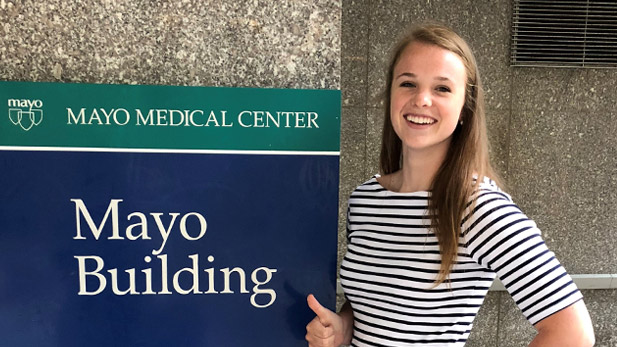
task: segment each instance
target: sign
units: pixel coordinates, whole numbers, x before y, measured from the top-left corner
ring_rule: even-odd
[[[333,309],[335,300],[340,122],[340,91],[325,90],[290,90],[274,89],[0,82],[0,160],[2,164],[0,226],[0,291],[0,335],[9,346],[304,346],[305,326],[314,316],[306,304],[306,295],[313,292],[324,305]]]

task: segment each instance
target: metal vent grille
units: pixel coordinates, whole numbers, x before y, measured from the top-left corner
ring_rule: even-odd
[[[617,0],[514,0],[513,35],[511,61],[512,66],[586,67],[617,67]]]

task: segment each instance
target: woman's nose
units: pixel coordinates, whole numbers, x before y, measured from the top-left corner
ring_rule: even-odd
[[[428,107],[432,105],[432,103],[430,91],[423,90],[419,90],[415,96],[414,97],[414,103],[416,107]]]

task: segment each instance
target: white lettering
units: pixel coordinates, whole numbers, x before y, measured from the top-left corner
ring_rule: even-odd
[[[173,293],[169,291],[168,286],[168,275],[167,255],[165,254],[164,254],[156,256],[161,260],[161,280],[162,290],[157,294],[171,294]]]
[[[154,120],[153,113],[154,110],[150,109],[145,119],[140,109],[136,109],[137,117],[137,123],[136,125],[152,125],[154,124]],[[141,124],[140,123],[141,120]]]
[[[104,124],[108,125],[110,124],[109,120],[115,110],[113,109],[108,113],[105,109],[101,108],[100,110],[102,111],[106,119],[106,123]]]
[[[180,225],[180,230],[185,239],[190,240],[188,241],[193,241],[201,239],[204,235],[206,231],[207,227],[207,223],[204,217],[200,214],[196,212],[191,212],[186,214],[181,218]],[[200,232],[198,236],[192,237],[188,234],[186,226],[186,221],[189,216],[195,216],[199,222],[200,226]]]
[[[296,120],[295,124],[295,128],[303,128],[305,127],[304,122],[305,122],[304,115],[305,117],[305,112],[295,112]]]
[[[276,120],[270,112],[266,112],[267,117],[266,122],[268,125],[269,128],[270,120],[278,129],[280,122],[280,114],[281,113],[277,112],[277,116]]]
[[[223,125],[221,126],[225,127],[229,127],[233,126],[233,122],[228,124],[226,122],[226,111],[223,110],[221,111],[223,122],[222,121]]]
[[[166,126],[167,124],[167,120],[166,118],[167,114],[167,110],[159,109],[156,110],[157,116],[157,126]]]
[[[128,124],[129,120],[130,120],[130,116],[129,112],[125,109],[124,108],[120,108],[120,109],[115,110],[113,114],[114,122],[118,125],[124,125]],[[124,122],[119,122],[118,119],[118,112],[122,112],[124,115]]]
[[[165,228],[162,221],[160,217],[161,217],[162,213],[150,213],[155,220],[156,224],[163,239],[161,246],[158,250],[153,250],[152,253],[153,255],[157,255],[161,253],[166,243],[172,228],[179,213],[169,213],[172,217],[172,218],[167,228]]]
[[[129,289],[122,291],[118,288],[118,270],[115,268],[108,270],[111,276],[112,292],[117,295],[124,295],[128,294],[135,295],[140,293],[135,290],[135,269],[133,268],[125,270],[129,275]]]
[[[42,108],[43,104],[44,103],[40,100],[18,99],[8,99],[8,106],[10,107],[29,108],[30,110],[33,108]]]
[[[127,216],[127,221],[134,217],[140,218],[140,221],[130,225],[126,229],[126,235],[127,239],[132,240],[136,240],[140,238],[143,239],[151,239],[148,234],[147,221],[146,217],[143,213],[139,212],[133,212]],[[141,227],[141,231],[138,235],[134,235],[132,231],[137,227]]]
[[[107,282],[111,281],[111,292],[115,295],[121,296],[128,295],[151,295],[172,294],[176,293],[181,295],[198,294],[248,294],[247,281],[245,270],[239,267],[229,268],[222,268],[218,273],[213,266],[203,270],[209,275],[205,278],[208,290],[204,293],[200,287],[205,284],[200,281],[200,271],[199,254],[188,255],[190,264],[175,271],[171,277],[174,291],[169,291],[168,278],[168,261],[166,253],[157,256],[160,260],[160,267],[157,275],[160,275],[160,291],[155,291],[153,279],[153,268],[149,267],[139,270],[144,276],[137,277],[137,268],[130,268],[122,271],[117,268],[105,270],[105,263],[101,257],[93,255],[73,256],[78,262],[79,296],[92,296],[100,294],[107,288]],[[277,298],[277,294],[274,289],[262,287],[270,282],[278,269],[265,267],[258,267],[253,270],[250,277],[253,284],[250,304],[256,308],[265,308],[271,306]],[[215,288],[216,279],[223,280],[223,290],[219,292]],[[149,255],[143,258],[145,263],[149,264],[153,261]],[[215,258],[211,255],[206,258],[208,263],[213,263]],[[237,279],[232,286],[232,273],[235,273]],[[120,278],[120,271],[127,274]],[[121,282],[124,288],[120,290]],[[108,277],[104,274],[109,273]]]
[[[264,111],[255,111],[253,112],[254,118],[254,127],[263,127],[265,126],[263,118]]]
[[[89,212],[84,203],[81,199],[69,199],[75,204],[76,218],[76,227],[77,235],[72,239],[78,239],[82,240],[87,239],[81,235],[81,216],[82,214],[96,240],[98,240],[105,224],[110,214],[112,215],[112,236],[108,237],[108,239],[114,239],[121,240],[124,238],[119,235],[118,218],[118,204],[124,200],[120,199],[111,199],[105,214],[101,222],[97,228]]]
[[[230,273],[234,272],[238,273],[240,292],[243,293],[248,293],[246,286],[245,273],[243,269],[238,267],[236,267],[231,270],[228,268],[219,269],[225,275],[224,280],[224,289],[219,293],[234,293],[230,288]]]
[[[316,122],[318,115],[316,112],[307,112],[308,120],[309,122],[308,127],[310,128],[312,127],[311,124],[316,128],[320,128],[319,127]]]
[[[183,124],[185,115],[184,114],[182,111],[178,110],[170,110],[169,113],[170,121],[169,125],[174,126],[179,126]],[[174,122],[174,115],[178,116],[179,117],[178,122]]]
[[[18,99],[8,99],[8,107],[21,107],[21,101]]]
[[[286,117],[285,127],[288,128],[290,127],[290,120],[289,118],[292,113],[293,112],[281,112],[281,116],[282,115]]]
[[[104,263],[103,259],[97,256],[73,256],[78,260],[79,284],[80,291],[79,289],[78,295],[96,295],[100,293],[105,289],[106,285],[106,278],[99,273],[104,267]],[[99,281],[99,285],[98,289],[92,292],[87,291],[86,284],[86,275],[92,275],[96,277]],[[85,259],[91,259],[96,261],[97,265],[96,269],[94,271],[86,272],[85,267]]]
[[[191,125],[194,126],[203,126],[203,124],[196,124],[194,120],[194,115],[197,113],[203,116],[203,111],[199,110],[195,110],[191,112],[189,116]]]
[[[251,113],[250,111],[242,111],[238,116],[238,121],[242,127],[251,127],[251,125],[249,123],[248,125],[242,122],[242,117],[247,114],[248,114],[250,117]]]
[[[88,123],[90,125],[91,125],[93,120],[96,119],[99,125],[102,125],[103,123],[101,119],[96,110],[97,109],[93,109],[89,120]]]
[[[250,298],[250,301],[253,306],[259,308],[264,308],[269,306],[273,304],[276,299],[276,292],[272,289],[260,289],[260,285],[264,285],[268,283],[272,278],[273,273],[277,272],[277,269],[272,269],[265,267],[256,268],[252,273],[251,278],[255,285],[253,288],[253,293]],[[270,296],[270,300],[265,304],[261,305],[256,302],[256,296],[260,294],[267,294]],[[259,271],[263,271],[266,275],[266,279],[263,281],[259,281],[257,275]]]
[[[203,293],[199,289],[199,279],[198,258],[198,254],[194,254],[189,256],[190,259],[192,259],[192,267],[183,268],[176,272],[173,277],[173,285],[175,290],[180,294],[185,295],[191,293],[195,294],[199,294]],[[184,272],[192,274],[192,280],[193,284],[190,289],[186,290],[181,287],[179,281],[179,276]]]
[[[71,120],[73,120],[73,124],[85,124],[85,108],[81,108],[77,118],[74,114],[71,108],[67,108],[67,115],[68,119],[67,124],[71,124]]]
[[[213,122],[215,127],[218,127],[219,125],[218,121],[214,112],[215,111],[211,111],[207,120],[205,124],[205,126],[210,126],[210,122]]]

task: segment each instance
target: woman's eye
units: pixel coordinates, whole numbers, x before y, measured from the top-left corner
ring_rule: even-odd
[[[447,93],[451,91],[450,88],[449,88],[445,86],[440,86],[436,88],[438,90],[436,91]]]
[[[414,83],[410,82],[403,82],[399,85],[402,87],[405,87],[412,88],[416,86]]]

